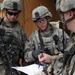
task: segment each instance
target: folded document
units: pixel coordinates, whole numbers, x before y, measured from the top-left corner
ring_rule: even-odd
[[[25,73],[25,74],[32,75],[36,75],[38,72],[43,70],[43,66],[40,66],[36,64],[31,64],[33,65],[30,65],[22,67],[11,67],[17,70]]]

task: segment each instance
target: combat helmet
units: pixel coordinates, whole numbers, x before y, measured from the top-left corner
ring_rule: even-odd
[[[62,12],[66,12],[70,10],[75,8],[75,0],[62,0],[60,4],[60,9]]]
[[[47,17],[52,17],[52,15],[50,11],[44,6],[40,6],[36,8],[32,11],[32,20],[35,21],[41,18],[45,17],[49,16]]]
[[[61,0],[56,0],[56,10],[59,14],[60,10],[60,4]]]
[[[20,0],[4,0],[1,8],[2,10],[11,9],[21,11],[22,10],[22,6]]]

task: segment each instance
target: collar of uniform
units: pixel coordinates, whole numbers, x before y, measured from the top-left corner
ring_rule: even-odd
[[[41,35],[45,37],[51,36],[52,32],[51,30],[47,30],[45,31],[41,31]]]
[[[6,27],[11,28],[15,26],[13,22],[7,23],[3,21],[2,24],[3,25]]]

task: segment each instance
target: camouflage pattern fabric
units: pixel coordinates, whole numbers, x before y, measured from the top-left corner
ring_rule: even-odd
[[[66,58],[67,62],[66,60],[67,64],[66,62],[64,69],[63,67],[63,74],[66,75],[73,75],[75,71],[75,66],[74,68],[75,64],[75,50],[74,52],[75,46],[74,47],[75,44],[74,43],[72,47],[69,54],[71,55],[67,56],[68,57],[68,61]]]
[[[66,12],[74,8],[75,8],[75,0],[61,0],[60,6],[60,10],[63,12]],[[66,3],[66,4],[65,5],[65,3]]]
[[[46,73],[45,71],[39,72],[38,71],[37,75],[44,75],[42,74],[47,75],[62,75],[63,62],[63,55],[59,55],[61,56],[58,56],[56,60],[51,63],[46,70]]]
[[[0,24],[0,28],[5,30],[4,36],[2,36],[3,40],[3,44],[5,45],[6,51],[8,55],[9,61],[11,64],[8,65],[15,66],[19,66],[19,53],[22,49],[22,52],[25,44],[26,39],[26,35],[18,22],[19,21],[15,21],[13,22],[8,24],[3,21],[1,25]],[[8,74],[4,73],[6,72],[4,65],[5,64],[1,59],[0,57],[0,75],[10,75],[10,73]],[[1,47],[0,46],[0,48],[1,48]],[[10,71],[9,70],[9,72],[10,72]]]
[[[22,6],[20,0],[3,0],[3,3],[1,8],[2,10],[7,9],[12,9],[17,8],[15,9],[21,11],[22,10]],[[17,3],[17,5],[15,4],[17,6],[14,6],[14,3]]]
[[[36,8],[32,11],[32,20],[35,21],[39,19],[39,18],[48,17],[46,16],[51,17],[52,17],[52,15],[50,11],[44,6],[40,6]]]

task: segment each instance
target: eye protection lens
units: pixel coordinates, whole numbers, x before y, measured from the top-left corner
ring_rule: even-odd
[[[34,22],[38,25],[43,24],[45,23],[45,19],[43,19],[39,21]]]
[[[10,16],[14,15],[15,16],[19,14],[19,12],[7,12]]]

